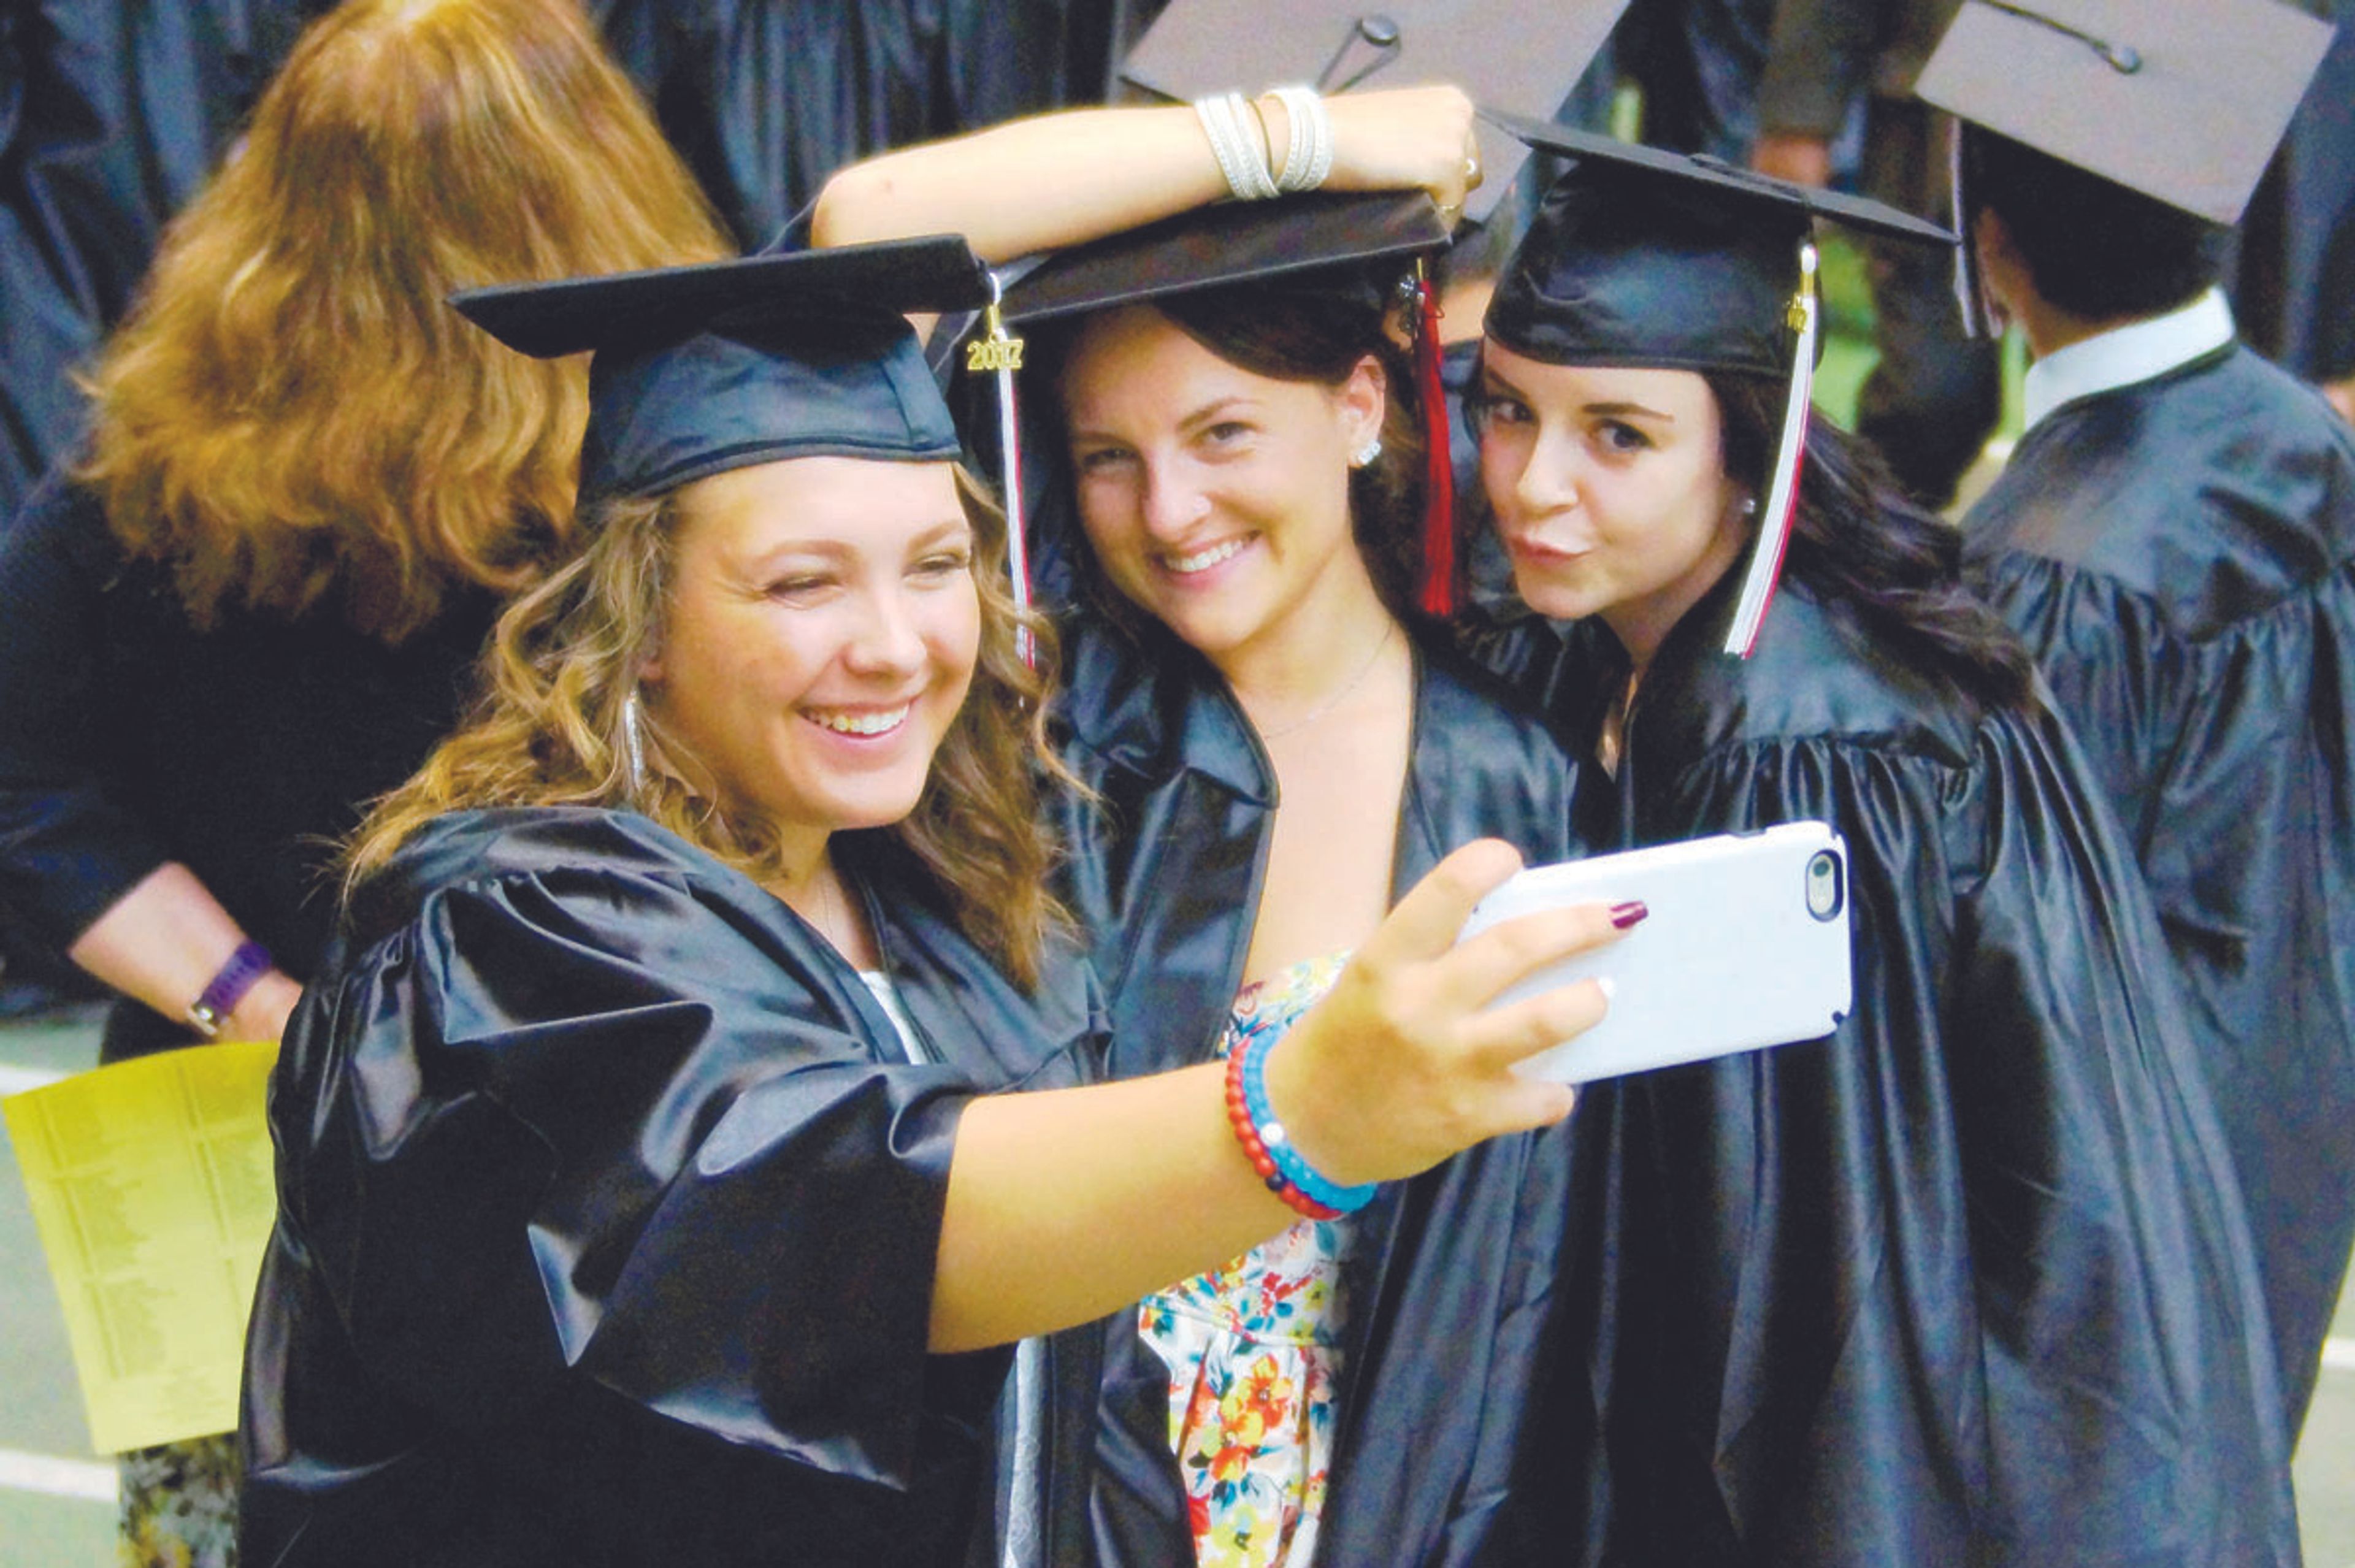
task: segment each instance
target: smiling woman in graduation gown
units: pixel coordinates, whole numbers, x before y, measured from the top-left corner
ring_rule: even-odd
[[[1256,1054],[1253,1098],[1233,1106],[1220,1065],[1072,1089],[1104,1047],[1087,970],[1045,890],[1043,677],[1018,651],[1019,615],[996,578],[1003,523],[956,470],[957,433],[903,313],[978,304],[984,279],[961,240],[940,240],[474,293],[464,307],[509,343],[548,357],[593,349],[581,552],[502,619],[485,709],[373,815],[350,853],[355,885],[333,960],[296,1012],[272,1093],[281,1209],[248,1341],[243,1556],[249,1563],[1059,1564],[1082,1560],[1096,1379],[1060,1361],[1094,1355],[1097,1316],[1284,1230],[1295,1211],[1260,1164],[1280,1122],[1298,1179],[1370,1186],[1420,1173],[1477,1137],[1559,1121],[1570,1096],[1504,1069],[1601,1016],[1591,985],[1487,1008],[1497,990],[1612,933],[1596,909],[1521,922],[1518,941],[1454,940],[1474,902],[1517,864],[1503,845],[1468,846],[1413,889],[1282,1040]]]
[[[1411,1182],[1390,1186],[1356,1220],[1362,1232],[1341,1285],[1351,1307],[1340,1343],[1344,1381],[1317,1560],[1333,1563],[1491,1561],[1508,1538],[1524,1410],[1547,1339],[1568,1174],[1561,1136],[1534,1134],[1492,1141]],[[1085,615],[1067,624],[1070,688],[1060,707],[1062,753],[1101,804],[1069,805],[1061,821],[1072,855],[1065,877],[1109,998],[1114,1076],[1156,1072],[1195,1061],[1220,1033],[1243,974],[1278,798],[1265,752],[1227,687],[1199,655],[1160,629],[1124,630]],[[1571,771],[1557,742],[1535,721],[1504,704],[1494,679],[1437,646],[1417,642],[1412,745],[1392,873],[1401,893],[1453,848],[1484,835],[1507,838],[1534,865],[1570,857]],[[1097,1485],[1099,1525],[1123,1563],[1192,1563],[1181,1479],[1169,1447],[1167,1371],[1135,1333],[1132,1313],[1107,1349]]]
[[[1596,786],[1596,841],[1636,847],[1816,817],[1847,840],[1855,1007],[1829,1039],[1588,1086],[1575,1125],[1570,1326],[1550,1418],[1573,1461],[1560,1477],[1565,1561],[1598,1563],[2295,1563],[2297,1552],[2262,1299],[2222,1136],[2164,973],[2150,909],[2074,745],[2035,687],[2023,652],[1957,587],[1957,543],[1820,424],[1810,430],[1783,584],[1746,659],[1725,650],[1767,485],[1795,346],[1783,327],[1807,208],[1587,157],[1550,192],[1490,310],[1480,409],[1485,480],[1526,599],[1569,624],[1530,620],[1505,640],[1497,660],[1548,699],[1574,750],[1616,762]],[[1624,589],[1666,525],[1634,502],[1683,453],[1720,495],[1703,514],[1709,543],[1647,600]]]
[[[975,1091],[1080,1083],[1101,1044],[1085,976],[1066,958],[1027,995],[962,936],[922,871],[886,839],[847,853],[912,1039],[907,1041],[848,963],[760,884],[633,813],[582,808],[459,812],[420,831],[356,902],[333,979],[306,1003],[272,1093],[284,1204],[265,1267],[249,1367],[247,1539],[299,1541],[302,1562],[411,1564],[495,1547],[494,1562],[954,1563],[988,1529],[984,1445],[1010,1350],[926,1356],[934,1255],[958,1107]],[[1089,1334],[1060,1348],[1092,1354]]]
[[[897,287],[926,299],[979,286],[963,246],[943,243],[847,265],[784,260],[486,292],[467,304],[507,339],[545,355],[598,347],[582,478],[587,549],[502,624],[496,700],[363,828],[357,882],[329,957],[290,1031],[272,1093],[281,1202],[249,1342],[243,1437],[250,1462],[241,1541],[249,1563],[410,1565],[425,1562],[941,1564],[989,1556],[998,1501],[1045,1531],[1051,1477],[1077,1473],[1093,1409],[1049,1407],[1060,1355],[1095,1356],[1091,1333],[1027,1350],[1039,1371],[1018,1424],[1040,1454],[1021,1468],[1019,1501],[994,1481],[993,1420],[1013,1347],[930,1354],[953,1150],[974,1095],[1080,1083],[1103,1051],[1092,982],[1068,940],[1039,942],[1028,969],[973,938],[975,890],[1004,887],[998,861],[975,859],[954,883],[894,819],[929,778],[932,744],[954,753],[1005,720],[960,717],[1007,694],[955,667],[954,587],[972,568],[946,544],[887,574],[913,587],[858,630],[857,540],[969,525],[947,477],[955,432],[900,316],[845,296]],[[867,458],[858,528],[824,520],[818,490],[756,508],[752,549],[835,563],[831,589],[764,592],[733,613],[687,597],[736,516],[709,486],[840,461]],[[834,707],[900,697],[905,742],[847,765],[798,734]],[[805,816],[847,826],[822,837],[820,900],[741,845]],[[712,625],[753,661],[689,687],[687,667]],[[1036,886],[1046,846],[1010,833],[1004,856]],[[554,738],[566,725],[611,725],[603,750]],[[562,697],[568,681],[591,693],[621,669],[628,698]],[[751,708],[711,708],[714,684],[757,691]],[[795,291],[840,304],[821,329]],[[1035,932],[1039,906],[996,911]]]
[[[1568,858],[1572,768],[1540,720],[1412,608],[1446,571],[1417,571],[1426,442],[1413,372],[1386,331],[1401,281],[1447,238],[1431,196],[1406,190],[1200,206],[1227,189],[1193,112],[1146,108],[1025,122],[847,170],[818,205],[826,241],[955,228],[993,261],[1064,247],[1007,289],[1003,312],[1028,340],[1020,378],[1033,396],[1023,447],[1035,569],[1054,585],[1066,682],[1053,710],[1059,752],[1088,793],[1060,797],[1066,900],[1086,931],[1113,1019],[1112,1076],[1124,1080],[1213,1059],[1241,1016],[1335,950],[1452,848],[1484,835],[1509,839],[1531,863]],[[1124,1564],[1497,1562],[1512,1534],[1513,1478],[1554,1296],[1567,1144],[1545,1132],[1497,1141],[1296,1236],[1289,1257],[1246,1257],[1110,1321],[1093,1520],[1099,1561]],[[1462,202],[1470,106],[1449,89],[1334,97],[1332,186],[1383,187],[1429,178],[1443,204]],[[1056,202],[1023,202],[1033,162]],[[1262,102],[1282,136],[1284,103]]]
[[[1067,667],[1055,713],[1060,752],[1089,793],[1059,795],[1068,900],[1087,932],[1112,1020],[1111,1075],[1130,1078],[1200,1061],[1225,1030],[1262,921],[1283,795],[1273,752],[1291,727],[1262,725],[1214,658],[1115,590],[1076,517],[1041,518],[1070,559],[1075,601],[1060,619]],[[1503,1561],[1523,1499],[1512,1489],[1552,1307],[1567,1177],[1566,1140],[1553,1130],[1495,1141],[1381,1194],[1358,1215],[1338,1284],[1337,1412],[1313,1552],[1317,1562],[1447,1563]],[[1423,197],[1212,209],[1055,257],[1008,293],[1007,311],[1020,320],[1052,307],[1039,366],[1045,386],[1073,347],[1062,322],[1083,308],[1106,312],[1149,287],[1160,311],[1217,356],[1251,354],[1235,342],[1269,320],[1350,320],[1370,347],[1412,247],[1438,241]],[[1392,611],[1410,664],[1404,777],[1389,854],[1392,901],[1456,847],[1481,837],[1506,838],[1533,865],[1570,859],[1572,765],[1537,715],[1417,614]],[[1114,1320],[1105,1347],[1095,1513],[1099,1552],[1124,1568],[1210,1561],[1170,1436],[1172,1371],[1130,1317]],[[1412,541],[1423,495],[1418,484],[1380,503],[1374,468],[1419,469],[1419,414],[1401,359],[1393,362],[1380,455],[1350,480],[1356,548],[1392,606],[1414,596]],[[1297,558],[1300,526],[1259,522],[1265,497],[1234,477],[1178,475],[1156,482],[1202,485],[1208,534],[1266,526]],[[1258,272],[1268,256],[1327,265],[1274,277]],[[1251,581],[1213,590],[1249,601]]]

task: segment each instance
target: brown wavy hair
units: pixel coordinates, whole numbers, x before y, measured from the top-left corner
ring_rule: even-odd
[[[112,528],[133,555],[167,563],[193,623],[208,628],[229,605],[294,617],[325,606],[364,634],[392,644],[433,621],[450,592],[474,584],[509,593],[534,581],[571,532],[577,457],[588,402],[584,360],[538,362],[509,351],[452,312],[443,296],[462,287],[720,259],[733,252],[704,197],[573,0],[350,0],[307,30],[256,107],[247,137],[168,231],[142,293],[84,385],[93,401],[91,442],[78,475],[101,497]]]
[[[777,843],[763,823],[726,809],[688,750],[641,703],[642,779],[631,780],[623,713],[645,649],[659,645],[674,570],[679,514],[672,495],[606,501],[591,515],[586,549],[511,605],[499,621],[485,659],[488,692],[479,714],[439,748],[410,782],[378,804],[352,840],[347,888],[377,870],[431,818],[451,810],[519,805],[584,805],[633,810],[762,881],[774,876]],[[932,760],[927,784],[910,817],[888,829],[936,880],[964,933],[1025,987],[1036,985],[1045,942],[1069,922],[1045,889],[1055,847],[1040,818],[1039,794],[1043,780],[1081,788],[1047,743],[1043,715],[1056,644],[1045,620],[1017,612],[1005,576],[1006,527],[1003,516],[961,468],[957,487],[975,534],[972,571],[980,597],[982,637],[972,688]],[[1023,660],[1016,634],[1026,625],[1039,642],[1037,668]]]

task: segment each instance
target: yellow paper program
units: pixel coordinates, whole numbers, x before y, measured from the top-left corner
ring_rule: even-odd
[[[232,1430],[236,1424],[242,1346],[255,1281],[275,1212],[272,1151],[264,1114],[266,1083],[277,1048],[261,1043],[197,1046],[108,1066],[0,1102],[65,1318],[95,1451],[106,1453]]]

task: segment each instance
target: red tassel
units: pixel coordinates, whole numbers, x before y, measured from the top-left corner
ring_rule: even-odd
[[[1425,614],[1442,619],[1454,615],[1459,603],[1452,457],[1444,387],[1442,380],[1439,313],[1435,292],[1419,267],[1416,281],[1416,370],[1426,445],[1426,505],[1423,531],[1423,571],[1419,592],[1419,607]]]

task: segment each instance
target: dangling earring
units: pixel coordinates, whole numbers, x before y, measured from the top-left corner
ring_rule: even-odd
[[[634,687],[624,697],[621,712],[625,784],[628,792],[634,797],[642,793],[645,782],[645,765],[641,712],[638,692]]]
[[[1349,462],[1352,468],[1363,468],[1372,464],[1382,453],[1382,443],[1377,434],[1369,439],[1366,443],[1350,454]]]

